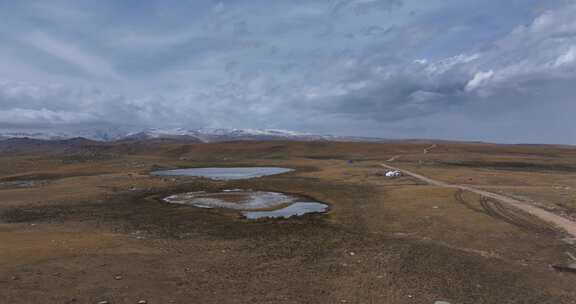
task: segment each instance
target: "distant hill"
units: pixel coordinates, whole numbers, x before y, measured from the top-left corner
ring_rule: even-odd
[[[200,142],[207,143],[214,142],[237,141],[264,141],[268,140],[309,141],[384,141],[383,139],[363,137],[347,137],[327,135],[319,135],[282,130],[268,129],[217,129],[213,128],[193,129],[190,130],[179,128],[177,129],[148,129],[135,132],[103,131],[66,133],[58,132],[0,132],[0,140],[15,139],[25,139],[51,141],[58,141],[67,140],[80,137],[89,140],[101,142],[127,142],[150,141],[167,142],[171,141]]]

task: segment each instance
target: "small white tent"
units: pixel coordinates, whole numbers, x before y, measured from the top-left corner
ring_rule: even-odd
[[[402,176],[401,172],[397,170],[392,170],[394,171],[387,171],[385,174],[386,177],[398,177]]]

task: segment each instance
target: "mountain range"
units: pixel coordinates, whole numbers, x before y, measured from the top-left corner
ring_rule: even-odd
[[[0,140],[23,138],[49,141],[60,140],[66,140],[76,138],[83,138],[95,141],[105,142],[128,141],[153,140],[177,140],[208,143],[212,142],[235,141],[266,140],[283,140],[316,141],[328,140],[335,141],[378,141],[374,138],[352,137],[346,137],[327,135],[320,135],[283,130],[271,129],[232,129],[214,128],[188,129],[178,128],[176,129],[147,129],[139,131],[125,132],[117,130],[103,130],[71,132],[44,132],[40,131],[28,132],[24,132],[0,131]]]

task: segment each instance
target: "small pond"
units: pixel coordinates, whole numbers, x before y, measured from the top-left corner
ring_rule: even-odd
[[[238,210],[246,219],[273,218],[289,218],[293,216],[300,216],[311,213],[323,213],[328,211],[328,205],[318,202],[310,200],[312,199],[276,192],[237,190],[226,190],[218,193],[197,192],[193,192],[173,195],[165,198],[166,202],[178,204],[189,205],[201,208],[220,208]]]
[[[180,176],[203,177],[216,180],[234,180],[255,178],[272,175],[280,174],[294,171],[293,169],[274,167],[236,167],[234,168],[196,168],[182,169],[158,171],[152,172],[151,175],[162,176]]]
[[[328,205],[316,202],[296,202],[288,206],[280,209],[265,211],[246,211],[242,212],[243,216],[249,219],[272,218],[289,218],[295,216],[300,216],[311,213],[325,213],[328,209]]]

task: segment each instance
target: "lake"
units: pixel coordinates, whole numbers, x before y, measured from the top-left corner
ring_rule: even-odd
[[[246,219],[275,218],[289,218],[293,216],[300,216],[311,213],[323,213],[327,211],[329,206],[320,202],[316,202],[308,198],[277,192],[242,190],[224,190],[226,191],[213,193],[200,191],[177,194],[166,197],[163,201],[176,204],[188,205],[201,208],[214,209],[225,209],[238,210]]]
[[[157,171],[151,173],[152,175],[161,176],[181,176],[202,177],[217,180],[235,180],[256,178],[260,177],[280,174],[294,171],[293,169],[277,167],[237,167],[227,168],[213,167],[211,168],[197,168],[181,169]]]

